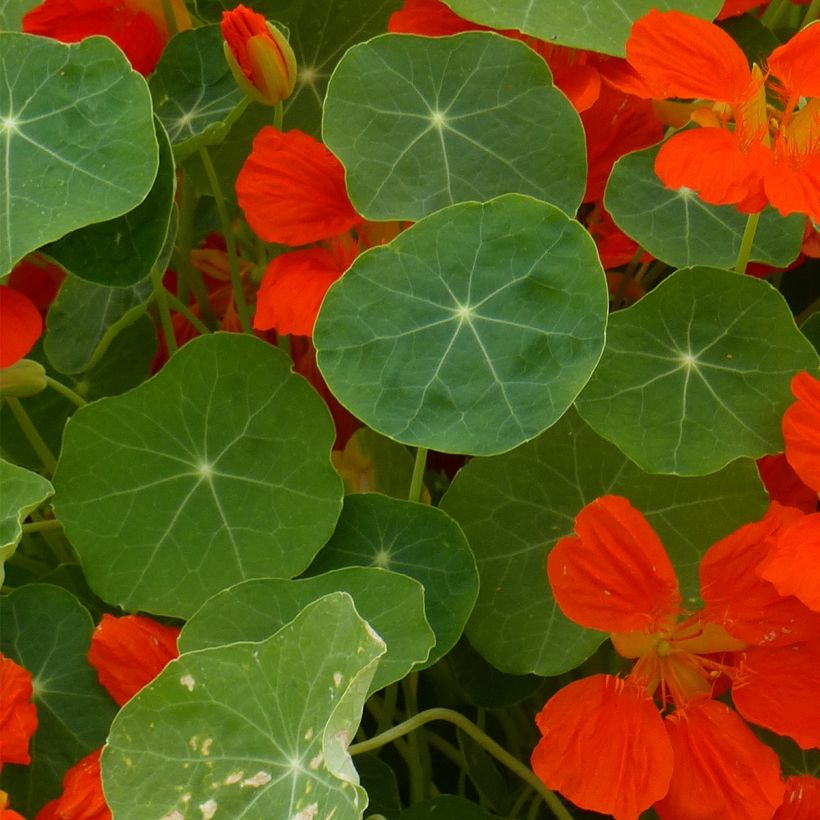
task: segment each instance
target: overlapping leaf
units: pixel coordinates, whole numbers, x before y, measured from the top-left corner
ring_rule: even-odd
[[[341,506],[341,481],[330,464],[329,454],[334,434],[330,415],[318,395],[292,371],[286,355],[249,335],[218,334],[189,341],[155,377],[126,395],[101,400],[78,411],[66,427],[63,450],[55,480],[57,513],[79,554],[92,589],[106,601],[126,608],[187,617],[210,596],[231,584],[253,577],[292,577],[305,568],[332,531]]]
[[[516,674],[556,675],[574,667],[588,657],[606,636],[601,633],[583,629],[565,618],[553,600],[546,576],[546,555],[557,540],[573,531],[574,517],[590,500],[609,493],[626,496],[648,519],[661,538],[674,563],[686,605],[696,605],[699,594],[697,572],[699,557],[712,543],[739,526],[764,514],[767,500],[752,462],[741,460],[710,476],[701,478],[647,475],[613,446],[599,437],[571,411],[541,437],[499,457],[473,459],[459,472],[442,500],[442,508],[461,524],[475,554],[481,581],[479,596],[466,632],[472,644],[495,667]]]
[[[291,622],[270,638],[258,643],[241,643],[188,653],[168,665],[159,676],[125,706],[115,720],[102,758],[104,793],[118,820],[143,820],[147,817],[234,817],[307,818],[330,815],[336,820],[360,820],[367,801],[346,749],[356,731],[377,659],[385,652],[384,643],[358,615],[349,595],[335,592],[308,606]]]
[[[415,221],[455,202],[487,199],[515,191],[546,200],[574,216],[584,193],[586,169],[584,136],[580,120],[563,94],[552,86],[550,71],[542,59],[524,44],[492,33],[471,32],[441,39],[389,34],[351,48],[338,65],[329,83],[323,119],[323,139],[346,167],[348,192],[359,213],[372,220],[406,219]]]
[[[6,159],[0,166],[0,276],[9,271],[25,254],[80,227],[118,216],[134,209],[151,189],[158,168],[158,151],[151,111],[151,101],[144,80],[133,71],[121,51],[107,38],[92,38],[68,46],[51,39],[0,31],[0,138],[0,152]]]
[[[554,206],[512,193],[483,204],[469,203],[452,206],[415,224],[391,243],[362,254],[327,293],[313,333],[319,367],[335,396],[370,427],[401,442],[448,452],[490,454],[509,450],[555,423],[579,393],[597,363],[602,348],[607,306],[606,284],[594,244],[586,232]]]
[[[783,449],[781,418],[792,399],[789,387],[791,376],[797,371],[817,368],[817,354],[797,328],[784,298],[766,282],[716,268],[697,267],[678,270],[634,306],[612,315],[602,362],[577,402],[578,411],[598,433],[617,444],[629,458],[649,472],[700,475],[715,471],[736,458],[760,456]]]

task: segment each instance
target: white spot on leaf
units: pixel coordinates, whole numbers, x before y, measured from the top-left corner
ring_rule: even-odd
[[[320,751],[316,756],[309,761],[308,768],[313,771],[317,771],[320,767],[323,761],[323,753]]]
[[[210,753],[211,747],[213,743],[213,738],[206,738],[202,743],[200,750],[200,753],[204,756],[208,756]]]
[[[312,738],[314,733],[313,728],[309,728],[305,734],[304,736],[304,740],[309,742]]]
[[[272,777],[270,773],[264,771],[260,771],[251,777],[245,779],[241,784],[242,787],[257,788],[265,785],[271,781]]]
[[[313,803],[292,816],[292,820],[311,820],[317,816],[319,812],[319,808],[317,803]]]
[[[192,692],[196,684],[195,680],[190,674],[186,674],[181,677],[179,682],[183,686],[190,692]]]
[[[224,783],[226,785],[232,785],[238,783],[244,776],[244,771],[237,771],[230,774],[225,778]]]
[[[198,807],[202,815],[202,820],[211,820],[216,814],[218,806],[217,802],[213,799],[209,799],[207,802],[198,805]]]
[[[160,820],[184,820],[184,815],[180,812],[176,810],[170,813],[163,816]]]
[[[339,672],[335,672],[333,675],[334,686],[337,688],[340,686],[343,680],[343,675]]]

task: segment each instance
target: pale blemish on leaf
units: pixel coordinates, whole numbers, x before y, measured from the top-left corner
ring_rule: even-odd
[[[318,803],[313,803],[304,809],[293,815],[292,820],[311,820],[317,816],[319,811]]]
[[[333,675],[334,686],[337,688],[340,686],[343,680],[343,675],[339,672],[335,672]]]
[[[186,688],[191,693],[195,687],[196,683],[195,679],[189,674],[185,674],[180,679],[180,684]]]
[[[307,730],[307,731],[304,736],[304,740],[308,742],[312,739],[314,732],[313,728],[312,727]]]
[[[241,786],[249,788],[258,788],[265,785],[271,781],[272,777],[270,773],[264,771],[260,771],[248,778],[242,781]]]
[[[315,757],[311,759],[308,765],[308,768],[313,771],[317,771],[321,765],[323,761],[323,753],[320,751]]]
[[[201,747],[199,751],[204,756],[208,756],[210,753],[211,747],[213,743],[213,738],[207,738],[203,740]]]
[[[198,736],[194,736],[190,738],[189,743],[190,748],[194,751],[198,750],[199,740]]]
[[[218,805],[214,799],[209,799],[207,802],[198,805],[198,807],[202,815],[202,820],[212,820],[217,811]]]
[[[161,820],[184,820],[184,815],[180,812],[177,809],[167,814],[162,817]]]
[[[237,771],[230,774],[226,777],[224,781],[224,785],[233,785],[241,781],[244,776],[244,771]]]

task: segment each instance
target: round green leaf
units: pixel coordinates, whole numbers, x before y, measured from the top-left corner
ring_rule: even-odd
[[[22,522],[29,514],[53,494],[54,490],[50,482],[41,476],[0,458],[0,485],[2,489],[0,496],[0,587],[4,580],[4,562],[13,555],[22,536]]]
[[[168,138],[159,122],[155,121],[155,132],[159,147],[159,166],[153,186],[146,198],[133,210],[120,217],[85,227],[73,232],[42,250],[69,272],[87,281],[110,286],[129,287],[148,277],[165,244],[172,209],[175,184],[175,169]]]
[[[692,189],[668,189],[654,172],[654,162],[661,144],[623,156],[615,165],[606,187],[605,206],[618,226],[651,254],[674,267],[701,265],[730,268],[735,264],[748,217],[733,206],[718,206],[704,203]],[[796,258],[801,246],[805,217],[796,213],[784,219],[771,207],[762,212],[750,256],[752,260],[784,268]]]
[[[462,526],[476,557],[481,582],[479,596],[466,633],[474,647],[495,667],[514,674],[556,675],[571,669],[591,655],[606,636],[602,633],[585,629],[566,619],[555,604],[546,576],[546,556],[557,540],[572,533],[576,514],[591,500],[606,494],[624,495],[644,514],[660,536],[674,563],[686,605],[696,606],[699,594],[697,567],[701,554],[714,542],[742,524],[762,516],[768,503],[753,463],[739,460],[712,476],[697,478],[647,475],[583,423],[572,411],[545,434],[511,452],[497,457],[472,459],[457,475],[440,504]]]
[[[268,637],[294,618],[308,604],[332,592],[343,591],[351,595],[358,611],[387,644],[387,651],[380,661],[370,688],[371,693],[403,678],[416,663],[426,661],[436,639],[425,616],[424,589],[418,581],[399,573],[372,567],[349,567],[309,578],[295,580],[275,579],[260,579],[243,582],[219,593],[205,602],[184,627],[178,642],[181,653],[241,641],[258,641]]]
[[[319,367],[335,396],[368,426],[403,443],[449,452],[491,454],[511,449],[553,424],[574,400],[597,364],[603,345],[608,300],[605,281],[594,243],[584,229],[554,206],[513,193],[483,204],[469,203],[452,206],[417,223],[386,246],[377,247],[359,257],[344,277],[329,288],[313,332]]]
[[[79,555],[92,589],[104,600],[127,609],[187,617],[210,596],[233,583],[253,577],[292,577],[304,569],[333,530],[341,506],[342,486],[328,458],[335,433],[327,407],[303,379],[291,372],[289,359],[277,349],[251,336],[217,334],[195,339],[183,347],[156,376],[125,395],[101,400],[79,410],[66,425],[63,449],[55,479],[57,513]]]
[[[789,308],[781,294],[764,281],[717,269],[698,267],[677,271],[631,308],[615,313],[610,320],[606,346],[600,365],[577,402],[578,411],[597,432],[614,443],[647,472],[698,475],[713,472],[734,459],[744,456],[754,458],[783,449],[781,417],[793,399],[789,387],[791,376],[798,371],[817,369],[818,356],[796,327]]]
[[[323,139],[346,167],[349,194],[358,211],[369,220],[419,219],[449,205],[468,200],[483,201],[504,193],[517,192],[552,202],[573,216],[583,197],[586,172],[584,133],[579,118],[565,96],[553,87],[550,71],[542,58],[522,43],[488,32],[469,32],[443,39],[388,34],[350,48],[336,68],[329,82],[323,117]]]
[[[151,111],[151,101],[143,78],[133,71],[123,53],[107,38],[95,37],[68,46],[51,39],[0,31],[0,70],[7,80],[0,85],[0,151],[6,159],[0,166],[0,276],[9,271],[25,254],[80,227],[127,213],[142,201],[152,186],[158,168],[158,151]]]
[[[427,661],[419,665],[425,668],[446,654],[460,637],[474,604],[478,590],[478,579],[473,555],[461,529],[450,517],[437,508],[394,499],[375,493],[346,495],[342,513],[334,535],[316,558],[310,569],[311,574],[352,566],[379,567],[407,575],[419,581],[424,588],[426,617],[435,634],[436,643]]]
[[[209,25],[183,31],[171,39],[164,51],[149,82],[155,110],[167,133],[178,161],[204,145],[221,143],[233,120],[242,110],[238,106],[245,101],[245,94],[238,87],[225,59],[223,41],[219,25]]]
[[[456,13],[470,20],[499,29],[516,29],[549,42],[621,56],[625,55],[625,42],[629,35],[633,22],[654,8],[663,11],[676,9],[709,20],[713,19],[722,6],[722,0],[594,0],[578,0],[562,3],[540,3],[526,0],[444,0]]]
[[[103,785],[107,799],[117,820],[142,820],[146,818],[211,817],[312,818],[331,815],[336,820],[359,820],[368,801],[346,749],[356,732],[377,659],[385,652],[384,643],[358,615],[349,595],[337,592],[309,605],[291,622],[270,638],[258,643],[241,643],[188,653],[169,664],[156,679],[125,705],[114,722],[102,758]]]
[[[114,702],[98,683],[96,673],[85,659],[94,626],[89,613],[71,593],[58,587],[45,584],[28,584],[0,598],[0,651],[32,673],[34,700],[38,716],[38,728],[30,744],[32,763],[28,766],[4,765],[0,777],[0,787],[11,795],[15,809],[31,817],[50,799],[62,793],[61,781],[65,770],[103,743],[116,710]]]

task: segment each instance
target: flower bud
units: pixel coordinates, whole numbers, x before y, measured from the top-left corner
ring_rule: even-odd
[[[240,4],[232,10],[223,12],[221,28],[225,42],[224,46],[227,62],[240,88],[253,99],[267,105],[274,105],[290,96],[295,85],[297,70],[295,55],[286,37],[261,15]]]
[[[0,369],[0,397],[9,397],[24,398],[38,394],[47,387],[46,374],[45,370],[41,364],[35,361],[27,359],[20,359],[11,366]]]

